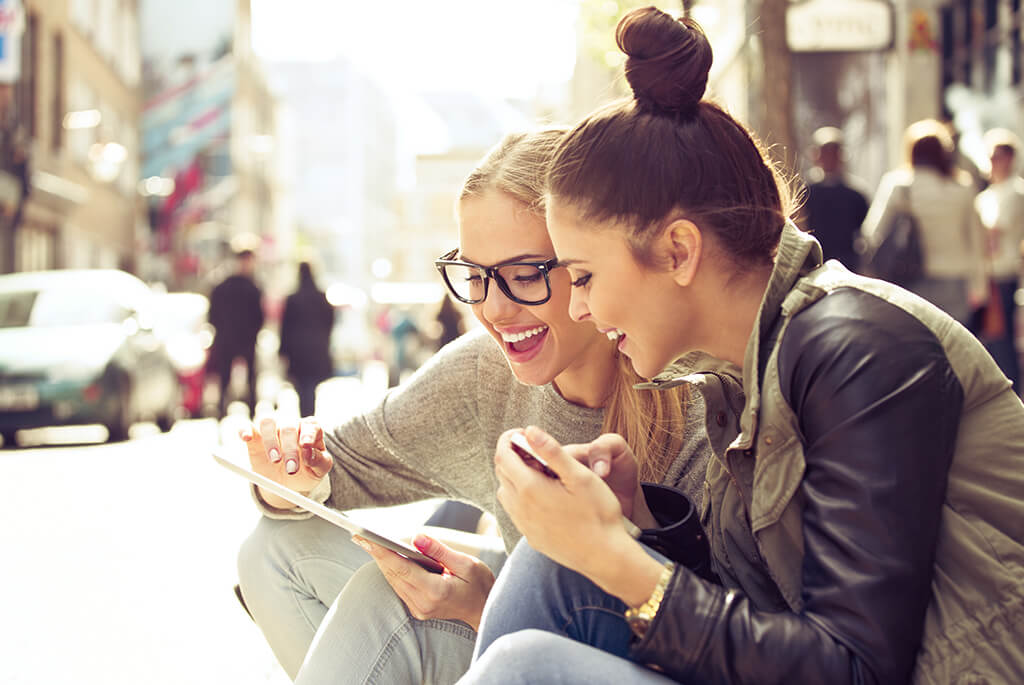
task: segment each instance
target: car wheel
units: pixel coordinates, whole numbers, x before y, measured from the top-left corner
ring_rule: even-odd
[[[108,436],[108,442],[120,442],[129,439],[129,430],[133,422],[132,415],[132,401],[130,388],[127,381],[122,381],[119,386],[115,416],[112,422],[107,424]]]
[[[15,435],[16,431],[10,430],[12,431],[4,431],[0,432],[0,438],[2,438],[3,444],[3,448],[13,448],[17,446]]]
[[[155,422],[161,432],[169,432],[175,423],[175,411],[172,409],[157,416]]]

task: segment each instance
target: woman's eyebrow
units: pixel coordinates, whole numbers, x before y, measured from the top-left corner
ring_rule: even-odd
[[[494,264],[495,265],[501,265],[519,261],[540,260],[545,261],[550,258],[545,255],[537,253],[524,253],[503,260]],[[465,253],[461,253],[458,255],[461,260],[480,266],[487,266],[466,257]]]
[[[584,260],[574,259],[563,259],[559,258],[556,267],[567,267],[584,262]]]

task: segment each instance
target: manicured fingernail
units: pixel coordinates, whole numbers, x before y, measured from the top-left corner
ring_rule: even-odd
[[[298,464],[296,460],[290,459],[286,463],[286,472],[290,475],[294,475],[298,470]]]
[[[275,448],[271,448],[268,450],[268,454],[270,461],[275,463],[280,460],[280,455],[279,451]]]
[[[359,538],[353,537],[351,540],[366,551],[370,553],[371,549],[369,543],[364,540]]]
[[[609,466],[608,462],[604,461],[598,461],[594,466],[594,473],[600,477],[606,477],[609,473]]]

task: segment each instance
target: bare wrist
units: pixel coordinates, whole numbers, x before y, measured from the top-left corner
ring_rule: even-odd
[[[590,578],[603,590],[621,599],[630,607],[640,606],[649,598],[657,585],[664,567],[661,563],[649,555],[642,546],[622,531],[615,539],[602,557],[609,561]]]
[[[288,511],[296,508],[294,504],[284,499],[273,493],[267,491],[255,485],[258,498],[267,506],[272,509],[283,511]]]

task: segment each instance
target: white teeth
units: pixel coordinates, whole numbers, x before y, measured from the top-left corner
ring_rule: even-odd
[[[506,342],[515,343],[543,332],[547,330],[548,326],[540,326],[536,328],[516,333],[501,333],[502,339]]]
[[[623,334],[618,330],[609,330],[606,334],[609,339],[614,341],[618,339]]]

